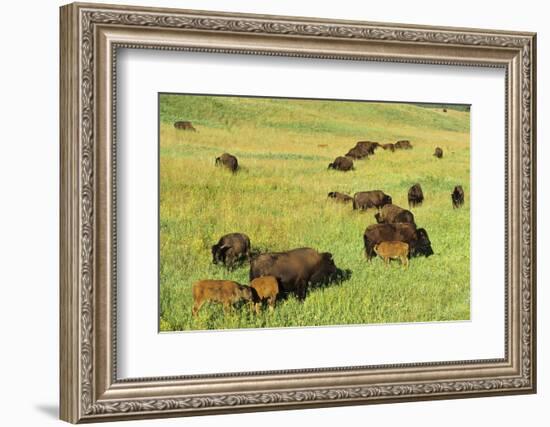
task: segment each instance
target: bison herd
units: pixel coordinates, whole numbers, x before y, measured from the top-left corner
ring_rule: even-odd
[[[332,254],[307,247],[278,252],[252,253],[250,237],[242,233],[231,233],[221,237],[211,248],[212,262],[230,269],[249,262],[249,286],[226,280],[199,280],[192,285],[193,304],[192,313],[194,317],[205,302],[220,302],[226,310],[240,302],[251,303],[258,314],[264,302],[273,310],[277,300],[291,293],[301,301],[305,300],[309,286],[329,283],[342,277],[342,271],[335,264]],[[376,208],[374,218],[377,223],[367,226],[363,234],[364,256],[370,261],[376,254],[388,265],[391,259],[399,259],[404,267],[408,267],[410,258],[418,256],[428,257],[434,253],[426,229],[417,227],[413,212],[393,204],[392,197],[380,190],[358,191],[353,196],[335,191],[328,192],[328,197],[338,202],[351,204],[354,210],[363,211]],[[409,140],[401,140],[393,144],[381,144],[371,141],[360,141],[343,156],[337,157],[327,168],[346,172],[354,169],[354,160],[366,159],[374,154],[376,149],[381,148],[385,150],[409,150],[413,148]],[[424,196],[420,183],[415,183],[407,192],[409,209],[423,204]],[[239,169],[238,159],[232,154],[224,153],[215,159],[215,165],[227,168],[234,173]],[[452,208],[460,208],[464,202],[464,189],[458,184],[451,194]],[[196,131],[190,122],[183,121],[174,123],[176,129]],[[441,160],[444,151],[438,146],[433,155]]]
[[[374,141],[358,141],[355,146],[350,149],[344,156],[338,156],[333,162],[328,165],[328,169],[333,169],[346,172],[354,169],[354,161],[366,159],[375,154],[375,150],[379,148],[393,152],[397,150],[409,150],[414,148],[409,140],[400,140],[393,144],[391,143],[381,144]],[[443,157],[443,149],[437,146],[433,155],[440,159]]]

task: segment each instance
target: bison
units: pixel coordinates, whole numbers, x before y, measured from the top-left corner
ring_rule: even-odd
[[[422,204],[424,199],[424,197],[422,189],[420,185],[420,184],[417,183],[412,186],[411,187],[408,192],[408,199],[409,207],[414,207]]]
[[[409,247],[409,257],[422,255],[427,257],[434,254],[431,245],[428,235],[425,229],[421,228],[416,228],[415,224],[401,223],[394,224],[374,224],[367,227],[364,233],[363,240],[364,238],[365,255],[368,260],[372,259],[375,253],[373,248],[378,244],[385,241],[399,241],[408,243]]]
[[[300,248],[284,252],[266,253],[259,255],[251,260],[249,276],[250,281],[263,276],[273,276],[278,280],[280,292],[287,294],[291,292],[295,293],[299,300],[304,301],[309,284],[329,283],[337,275],[338,270],[332,258],[332,254],[327,252],[321,253],[311,248]]]
[[[457,185],[456,187],[455,185],[453,192],[452,191],[451,196],[453,207],[453,208],[457,208],[461,207],[464,203],[464,191],[461,185]]]
[[[213,261],[213,264],[223,264],[230,268],[234,267],[245,259],[250,259],[250,250],[251,246],[249,237],[247,235],[240,233],[231,233],[221,237],[217,244],[213,245],[211,249]]]
[[[196,130],[190,121],[178,121],[174,123],[174,128],[181,130],[197,131]]]
[[[372,191],[368,191],[358,192],[354,194],[353,199],[353,209],[355,210],[359,209],[364,210],[371,208],[380,208],[387,204],[392,204],[392,197],[379,190],[374,190]]]
[[[441,159],[443,156],[443,151],[440,147],[436,147],[435,151],[433,155],[438,158]]]
[[[388,204],[383,206],[380,212],[376,213],[375,216],[377,223],[384,223],[388,224],[393,223],[410,223],[414,224],[414,215],[408,210],[402,208],[396,205]]]
[[[391,259],[400,259],[402,264],[407,269],[409,265],[408,254],[409,256],[409,246],[407,243],[399,241],[384,241],[374,246],[374,252],[383,259],[387,268]]]
[[[343,171],[348,171],[354,169],[353,162],[353,160],[347,157],[342,156],[338,156],[333,162],[328,165],[328,169],[333,169]]]
[[[382,144],[381,147],[385,150],[390,150],[392,152],[396,151],[395,150],[395,145],[391,143],[386,143],[388,144]]]
[[[329,192],[328,195],[329,198],[332,198],[339,202],[347,203],[348,202],[353,202],[353,198],[350,196],[346,194],[338,192]]]
[[[363,148],[355,146],[347,152],[345,156],[347,157],[351,157],[352,159],[359,160],[361,159],[368,158],[369,154],[367,150]]]
[[[397,149],[412,149],[413,147],[410,142],[409,140],[398,140],[394,145],[396,150]]]
[[[207,302],[215,302],[223,304],[224,310],[227,311],[235,304],[241,301],[253,302],[255,299],[254,291],[250,287],[238,284],[237,282],[225,280],[201,280],[194,283],[192,287],[193,300],[192,315],[196,316],[203,304]]]
[[[215,159],[215,162],[216,166],[220,166],[220,165],[225,167],[232,171],[234,174],[238,169],[239,167],[237,158],[235,156],[228,153],[223,153],[223,154]]]
[[[380,147],[380,145],[378,142],[370,141],[358,141],[354,147],[363,150],[369,155],[373,155],[376,149]]]
[[[252,280],[249,287],[253,288],[256,294],[255,297],[255,310],[257,314],[260,312],[261,305],[265,300],[269,306],[270,311],[273,311],[275,306],[277,297],[279,293],[279,285],[277,279],[273,276],[265,276],[261,277],[258,277]]]

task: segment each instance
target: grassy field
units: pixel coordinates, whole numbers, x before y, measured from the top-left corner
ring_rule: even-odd
[[[404,104],[265,99],[176,95],[160,95],[160,331],[435,321],[464,320],[470,317],[470,179],[469,112],[449,108],[446,114],[439,108]],[[332,253],[337,267],[351,270],[351,278],[336,285],[311,289],[302,304],[292,296],[279,303],[274,313],[253,314],[244,306],[225,316],[220,305],[206,304],[195,319],[191,315],[191,285],[198,279],[227,279],[248,284],[248,263],[232,272],[212,264],[210,248],[221,236],[231,232],[242,232],[250,236],[253,249],[275,251],[307,246]],[[391,195],[395,204],[407,208],[407,189],[417,181],[425,193],[425,204],[412,210],[418,226],[426,228],[435,254],[428,258],[413,258],[407,271],[396,261],[387,269],[379,258],[368,263],[364,257],[362,235],[367,226],[374,223],[374,211],[359,212],[326,198],[329,191],[353,192],[380,189]],[[386,143],[402,139],[410,139],[414,150],[387,152],[380,149],[369,159],[355,162],[356,170],[347,173],[327,170],[327,166],[337,155],[343,155],[359,140],[365,139]],[[223,152],[230,152],[238,157],[241,168],[236,174],[214,166],[214,158]],[[457,183],[465,189],[466,199],[463,209],[452,209],[450,193]],[[177,120],[191,120],[198,132],[175,130],[172,123]],[[435,146],[443,147],[445,157],[440,160],[432,156]]]

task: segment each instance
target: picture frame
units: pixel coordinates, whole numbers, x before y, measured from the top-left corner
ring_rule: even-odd
[[[291,409],[532,393],[536,393],[536,37],[535,33],[362,22],[76,3],[60,8],[60,153],[61,157],[60,238],[60,418],[71,423]],[[505,189],[505,308],[504,358],[491,359],[299,369],[293,370],[231,373],[221,372],[209,375],[119,379],[117,375],[117,259],[116,148],[116,72],[117,48],[292,57],[456,66],[487,66],[505,69]]]

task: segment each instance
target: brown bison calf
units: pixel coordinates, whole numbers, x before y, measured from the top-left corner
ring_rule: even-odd
[[[408,258],[409,250],[409,246],[407,243],[399,241],[384,241],[374,246],[375,253],[383,259],[387,268],[391,259],[400,259],[403,266],[408,268],[409,262]]]
[[[190,121],[178,121],[174,123],[174,127],[177,129],[181,130],[185,130],[196,131],[196,129],[195,129]]]
[[[193,301],[192,316],[196,316],[203,304],[207,302],[217,302],[223,304],[225,312],[238,302],[243,301],[254,301],[254,294],[252,288],[244,286],[232,281],[224,280],[201,280],[194,283],[192,287]]]
[[[268,303],[270,311],[273,311],[275,306],[277,297],[279,293],[279,285],[277,279],[273,276],[264,276],[253,279],[249,286],[254,289],[256,293],[255,306],[255,310],[257,314],[259,313],[261,308],[262,302],[266,301]]]

